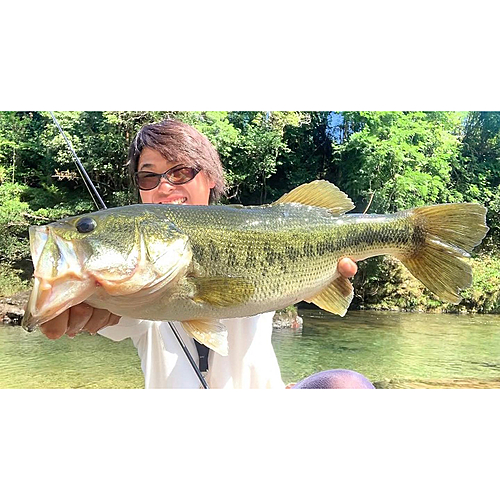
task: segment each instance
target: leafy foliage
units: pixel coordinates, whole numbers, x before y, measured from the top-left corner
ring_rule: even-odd
[[[451,173],[459,158],[459,137],[453,133],[458,130],[462,113],[386,112],[357,112],[344,114],[346,122],[347,138],[336,146],[337,153],[338,177],[352,195],[355,202],[361,206],[366,206],[373,195],[372,207],[373,211],[392,212],[419,205],[445,202],[462,201],[460,196],[453,188],[451,181]]]

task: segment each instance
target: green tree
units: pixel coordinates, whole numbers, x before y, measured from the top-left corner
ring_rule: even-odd
[[[289,151],[285,136],[285,128],[299,126],[303,117],[301,112],[233,112],[229,114],[229,120],[239,131],[238,141],[232,149],[232,159],[222,158],[227,170],[232,189],[231,196],[244,203],[265,203],[273,200],[268,198],[269,194],[273,194],[268,185],[269,179],[276,174],[281,163],[280,155]]]
[[[490,228],[490,232],[485,243],[489,250],[498,252],[498,244],[500,240],[500,112],[479,112],[475,111],[468,113],[465,121],[461,149],[461,160],[455,167],[452,174],[458,191],[462,193],[464,201],[475,201],[483,204],[489,208],[488,221]]]
[[[345,187],[359,208],[364,208],[373,197],[371,209],[375,211],[390,212],[425,204],[456,201],[461,201],[457,191],[452,189],[450,182],[452,169],[459,161],[459,138],[456,134],[460,124],[462,113],[388,112],[344,112],[344,141],[334,146],[335,167],[340,184]]]
[[[286,127],[284,136],[287,146],[280,156],[280,164],[276,176],[273,180],[274,198],[301,184],[317,179],[331,177],[332,149],[332,131],[329,126],[331,112],[302,112],[300,124],[291,124]]]

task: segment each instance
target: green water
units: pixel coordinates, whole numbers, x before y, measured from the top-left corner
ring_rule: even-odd
[[[297,381],[315,372],[333,368],[346,368],[361,372],[380,387],[500,387],[500,315],[482,315],[468,316],[366,312],[351,311],[342,319],[321,311],[301,311],[304,321],[302,333],[292,330],[279,330],[274,333],[273,342],[285,383]],[[63,338],[57,341],[49,341],[40,332],[27,333],[19,327],[0,326],[0,388],[143,388],[143,380],[139,359],[131,341],[114,342],[99,336],[79,335],[75,339]]]
[[[26,332],[20,327],[0,326],[0,388],[142,388],[144,384],[138,355],[130,339],[120,342],[114,342],[98,335],[79,334],[73,339],[64,337],[56,341],[49,340],[37,330],[31,333]]]
[[[343,318],[318,310],[314,311],[300,311],[304,321],[302,334],[291,331],[275,332],[274,342],[284,381],[299,380],[314,372],[334,368],[345,368],[361,372],[379,387],[500,387],[500,315],[488,315],[417,314],[363,311],[351,311]]]

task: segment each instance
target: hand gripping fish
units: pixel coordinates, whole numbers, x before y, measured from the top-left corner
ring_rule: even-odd
[[[314,303],[324,310],[344,316],[354,295],[351,283],[337,272],[338,259],[346,256],[358,260],[387,253],[399,259],[410,272],[441,299],[453,303],[461,302],[459,291],[472,285],[471,267],[463,259],[483,239],[488,230],[483,206],[471,203],[425,206],[388,215],[343,215],[354,207],[350,199],[335,186],[327,181],[315,181],[296,188],[271,205],[255,206],[189,206],[142,204],[109,209],[85,215],[67,218],[47,225],[30,227],[30,245],[34,266],[34,285],[27,305],[23,326],[28,330],[55,317],[73,305],[84,302],[118,315],[141,319],[180,321],[185,330],[197,340],[223,355],[227,354],[227,331],[219,319],[249,316],[282,308],[303,300]]]

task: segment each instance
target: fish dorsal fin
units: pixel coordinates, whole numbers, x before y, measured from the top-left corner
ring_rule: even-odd
[[[182,326],[186,332],[200,343],[208,347],[223,356],[228,356],[228,350],[227,329],[218,319],[199,319],[197,320],[187,321],[181,322]]]
[[[328,209],[333,215],[340,215],[353,209],[354,205],[347,195],[340,190],[336,185],[324,180],[317,180],[310,183],[301,185],[297,187],[277,200],[273,205],[287,203],[298,203],[306,205],[324,208]]]
[[[340,275],[338,277],[317,295],[305,301],[310,302],[327,311],[341,316],[345,315],[353,297],[353,288],[351,282],[346,278]]]

